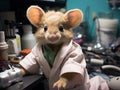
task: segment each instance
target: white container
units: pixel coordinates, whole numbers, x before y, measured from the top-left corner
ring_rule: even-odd
[[[118,19],[112,19],[101,18],[97,19],[99,21],[96,21],[96,29],[97,31],[98,29],[97,28],[99,28],[100,31],[99,31],[100,35],[99,33],[100,37],[101,43],[105,48],[108,48],[113,42],[114,40],[115,42],[116,36],[116,32],[118,28]],[[98,31],[97,32],[98,35]],[[97,37],[98,39],[98,36]]]
[[[21,42],[22,40],[22,49],[32,49],[36,43],[36,40],[34,34],[32,32],[32,26],[30,25],[23,25],[23,33],[24,31],[22,38]]]
[[[8,60],[8,45],[5,41],[5,38],[4,31],[0,31],[0,60]]]
[[[114,19],[102,18],[98,18],[96,21],[96,27],[98,27],[98,22],[99,22],[100,27],[101,29],[104,28],[108,29],[108,31],[113,30],[112,31],[117,29],[118,27],[118,19]],[[109,30],[109,29],[110,29],[111,30]],[[97,21],[97,20],[98,20],[98,21]]]
[[[18,55],[19,54],[17,44],[16,38],[12,38],[14,39],[9,39],[7,40],[8,48],[8,52],[9,56],[14,56],[14,57]]]
[[[17,28],[15,29],[16,35],[15,33],[17,45],[18,51],[19,54],[21,50],[21,38],[19,34],[18,33],[18,29]]]

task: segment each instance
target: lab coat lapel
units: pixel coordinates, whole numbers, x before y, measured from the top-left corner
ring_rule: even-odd
[[[41,45],[39,48],[41,49],[37,50],[39,52],[37,52],[39,57],[38,61],[39,60],[38,64],[39,63],[41,67],[40,67],[43,71],[46,77],[49,78],[49,76],[51,69],[47,61],[44,57],[43,55]]]
[[[56,55],[55,62],[54,63],[52,69],[50,67],[48,63],[44,57],[42,52],[42,49],[41,46],[39,47],[40,49],[36,51],[40,51],[36,53],[39,53],[39,59],[40,61],[39,64],[40,64],[41,68],[42,69],[45,75],[48,78],[50,77],[50,73],[56,72],[58,68],[60,67],[60,65],[61,65],[64,59],[66,56],[71,48],[72,45],[72,41],[68,43],[68,42],[63,44],[63,45],[60,51],[58,52],[57,56]],[[52,71],[51,71],[52,70]]]
[[[60,66],[64,60],[70,49],[72,45],[72,40],[71,42],[63,44],[62,48],[61,49],[58,53],[55,59],[55,61],[53,65],[54,70],[56,71]]]

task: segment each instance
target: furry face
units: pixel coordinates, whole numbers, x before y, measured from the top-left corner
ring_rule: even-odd
[[[71,40],[72,39],[74,35],[72,31],[72,28],[80,24],[81,20],[82,20],[82,16],[83,16],[81,11],[77,9],[73,10],[71,10],[65,13],[65,14],[60,12],[50,11],[49,11],[45,13],[44,10],[37,6],[32,6],[28,8],[27,13],[27,17],[30,22],[39,29],[37,31],[35,34],[35,36],[37,40],[40,44],[53,44],[57,45]]]
[[[52,12],[47,12],[45,16],[40,24],[40,27],[39,25],[38,30],[35,35],[37,40],[39,40],[37,41],[43,44],[49,43],[50,44],[58,44],[71,40],[73,38],[73,34],[72,30],[66,28],[64,24],[66,21],[64,18],[64,14],[63,13],[51,11]]]

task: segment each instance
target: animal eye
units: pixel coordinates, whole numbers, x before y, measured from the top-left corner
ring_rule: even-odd
[[[62,33],[63,32],[63,28],[64,29],[62,24],[61,26],[60,24],[59,29]]]
[[[44,31],[46,32],[48,28],[47,26],[44,26]]]

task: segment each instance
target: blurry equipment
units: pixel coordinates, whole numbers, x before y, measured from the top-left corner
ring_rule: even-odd
[[[81,24],[75,28],[73,29],[74,35],[75,33],[74,40],[74,41],[80,44],[82,44],[85,40],[86,42],[87,37],[86,33],[87,34],[88,25],[89,13],[89,6],[88,6],[85,11],[85,15],[84,13],[85,18],[83,22],[81,22]]]
[[[119,86],[120,82],[120,54],[118,54],[112,51],[112,49],[107,49],[109,48],[105,49],[105,47],[103,50],[97,49],[97,50],[94,48],[89,47],[89,45],[86,46],[88,47],[83,46],[82,48],[86,59],[87,64],[87,68],[89,75],[91,78],[95,76],[102,76],[107,82],[110,89],[111,90],[119,90],[120,88],[120,84]]]
[[[5,59],[3,60],[8,60],[8,54],[7,50],[8,48],[8,44],[5,42],[5,38],[4,31],[0,31],[0,58]]]
[[[8,62],[8,67],[11,69],[8,69],[0,73],[0,88],[4,88],[9,86],[13,83],[17,82],[22,81],[23,78],[22,73],[20,69],[15,67],[9,63]]]
[[[96,25],[97,29],[99,27],[100,30],[97,32],[101,35],[97,36],[97,38],[100,38],[102,45],[106,48],[108,48],[112,42],[116,39],[116,33],[118,25],[118,20],[116,19],[109,19],[100,18],[98,19],[97,20]],[[98,27],[98,23],[99,21],[99,25]]]
[[[8,52],[9,56],[14,56],[14,57],[18,55],[20,50],[20,46],[21,48],[20,43],[19,41],[21,40],[18,40],[17,36],[16,38],[16,33],[17,27],[16,29],[17,23],[14,21],[5,20],[4,23],[4,29],[5,33],[6,41],[8,45]],[[19,47],[18,48],[18,44],[19,42]]]
[[[8,45],[5,41],[5,38],[4,31],[0,31],[0,72],[5,69],[4,68],[3,66],[4,64],[8,59]]]
[[[113,65],[103,65],[101,68],[103,73],[107,74],[108,75],[120,76],[120,67]]]
[[[2,28],[5,27],[4,22],[5,20],[12,21],[16,21],[16,16],[14,11],[2,11],[4,12],[0,12],[0,20]]]
[[[116,9],[120,9],[120,0],[107,0],[109,5],[113,10]]]
[[[24,49],[20,51],[20,54],[24,56],[25,56],[31,52],[31,49]]]
[[[120,90],[120,76],[116,77],[114,77],[109,80],[108,79],[108,83],[107,81],[109,87],[110,87],[111,90]]]
[[[101,39],[100,28],[100,24],[98,20],[98,18],[94,12],[92,16],[94,22],[95,20],[98,24],[98,27],[96,27],[96,39],[95,44],[93,44],[92,48],[97,50],[101,50],[104,49],[103,44],[102,46]]]
[[[116,53],[112,51],[112,48],[110,49],[111,48],[107,49],[109,48],[105,49],[105,48],[101,50],[99,49],[95,49],[91,47],[88,46],[90,45],[84,46],[86,45],[82,45],[82,49],[85,55],[86,60],[87,64],[87,68],[89,73],[94,72],[101,72],[109,76],[120,76],[120,54]],[[112,73],[111,71],[112,69]]]
[[[24,32],[21,40],[22,42],[22,49],[32,49],[36,43],[36,40],[32,31],[32,26],[30,25],[23,25],[23,32]]]
[[[104,46],[102,47],[108,48],[113,42],[114,41],[116,40],[116,32],[118,28],[118,19],[113,18],[113,17],[112,13],[107,13],[102,12],[98,14],[100,15],[98,16],[100,17],[96,18],[96,32],[97,40],[99,40],[99,42]]]
[[[80,44],[82,44],[84,42],[86,35],[85,30],[86,32],[87,24],[86,22],[82,22],[79,26],[73,29],[73,31],[75,35],[74,36],[74,41]]]
[[[111,47],[112,51],[119,54],[120,56],[120,38],[117,39],[117,40],[112,43]]]

